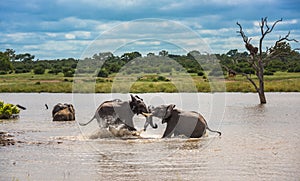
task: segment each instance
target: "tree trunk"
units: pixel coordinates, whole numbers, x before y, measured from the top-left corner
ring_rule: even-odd
[[[265,95],[264,90],[259,90],[258,92],[260,100],[260,104],[266,104],[267,102],[266,103],[266,99]]]
[[[257,76],[259,80],[259,89],[258,87],[257,91],[259,95],[261,105],[262,104],[266,104],[266,99],[264,89],[264,66],[263,66],[261,58],[259,58],[258,63],[259,69],[257,73]]]

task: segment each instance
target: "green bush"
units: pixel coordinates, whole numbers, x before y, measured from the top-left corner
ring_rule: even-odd
[[[109,74],[108,73],[106,70],[107,69],[101,69],[98,73],[97,77],[105,77],[103,78],[108,77]]]
[[[49,70],[48,73],[51,74],[56,74],[56,75],[61,72],[61,69],[55,68],[53,68]]]
[[[16,74],[21,73],[27,73],[31,71],[31,70],[23,68],[18,68],[14,70],[16,71],[15,72]]]
[[[158,76],[157,79],[159,81],[170,81],[170,80],[163,76]]]
[[[38,66],[34,68],[34,74],[44,74],[45,72],[45,68],[42,67],[42,66]]]
[[[75,72],[75,71],[70,70],[66,72],[63,72],[65,78],[66,77],[73,77]]]
[[[196,74],[199,76],[203,76],[204,74],[204,72],[200,71]]]
[[[295,65],[297,66],[291,67],[287,70],[289,71],[287,72],[300,72],[300,65]]]
[[[274,75],[274,73],[268,70],[265,70],[264,73],[264,75]]]
[[[0,101],[0,119],[7,119],[12,118],[10,117],[14,114],[18,114],[20,111],[16,106],[11,104],[7,104],[2,101]]]
[[[66,67],[62,69],[64,70],[63,71],[64,77],[73,77],[75,72],[75,70],[71,68]]]

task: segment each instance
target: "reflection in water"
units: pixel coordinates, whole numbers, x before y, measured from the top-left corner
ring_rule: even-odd
[[[154,120],[159,126],[158,130],[149,129],[142,134],[143,139],[130,138],[126,139],[100,135],[99,130],[94,132],[95,127],[82,133],[76,122],[51,122],[51,110],[45,110],[44,106],[45,102],[50,107],[58,102],[72,102],[71,94],[0,94],[0,98],[7,102],[18,103],[27,107],[27,111],[22,111],[19,120],[9,121],[0,120],[0,129],[9,132],[17,142],[14,146],[0,147],[1,180],[141,180],[288,180],[297,180],[300,176],[299,172],[300,166],[300,136],[299,131],[300,125],[298,107],[300,102],[298,93],[267,93],[268,105],[256,105],[257,94],[249,94],[231,93],[226,96],[226,104],[224,118],[221,126],[222,138],[210,133],[205,137],[197,139],[186,139],[178,137],[169,139],[159,139],[165,129],[160,120]],[[83,93],[81,102],[77,102],[77,121],[86,122],[94,114],[94,110],[84,98]],[[211,114],[209,111],[211,94],[198,94],[204,109],[198,110],[206,117]],[[141,96],[146,100],[151,100],[151,104],[156,104],[157,94],[146,94]],[[164,94],[164,100],[180,105],[180,102],[176,102],[173,94]],[[135,116],[135,124],[137,128],[143,128],[144,118]],[[210,128],[216,128],[220,125],[212,119],[207,118]],[[100,94],[96,96],[100,103],[106,99],[107,95]],[[194,94],[184,94],[187,100],[193,100]],[[193,110],[190,106],[186,110]]]

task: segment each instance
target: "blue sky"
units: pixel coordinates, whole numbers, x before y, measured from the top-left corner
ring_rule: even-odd
[[[201,52],[209,51],[213,53],[225,53],[231,49],[245,50],[241,37],[236,33],[238,29],[236,22],[240,21],[247,35],[252,38],[252,43],[257,44],[260,34],[258,22],[261,18],[267,16],[270,24],[278,19],[283,18],[283,22],[278,24],[272,33],[266,39],[264,46],[269,48],[280,36],[283,36],[291,29],[291,37],[300,40],[300,3],[296,0],[281,1],[277,0],[247,0],[243,1],[235,0],[187,0],[183,1],[173,0],[42,0],[11,0],[0,2],[0,50],[3,51],[8,48],[14,49],[18,53],[30,53],[36,56],[36,59],[79,58],[83,56],[88,49],[92,52],[100,52],[109,51],[120,55],[125,52],[138,51],[144,55],[150,52],[157,53],[163,49],[175,54],[180,54],[195,49]],[[299,44],[292,43],[292,47],[300,47]],[[195,34],[199,40],[195,42]]]

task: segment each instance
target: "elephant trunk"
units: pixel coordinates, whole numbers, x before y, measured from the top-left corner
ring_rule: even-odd
[[[146,121],[144,125],[144,131],[146,131],[146,130],[149,125],[149,123],[151,127],[155,129],[159,128],[158,127],[156,123],[155,125],[153,122],[153,116],[151,115],[146,117]]]

